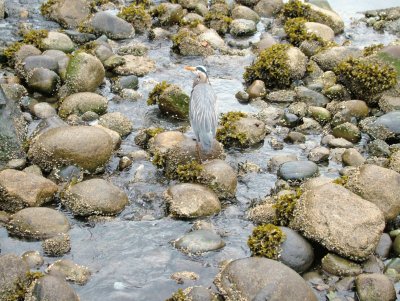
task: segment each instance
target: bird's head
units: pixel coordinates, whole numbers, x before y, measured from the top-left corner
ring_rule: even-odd
[[[191,66],[187,66],[186,65],[185,70],[191,71],[198,77],[194,80],[198,83],[206,83],[208,82],[208,78],[207,69],[203,66],[200,65],[195,67]]]

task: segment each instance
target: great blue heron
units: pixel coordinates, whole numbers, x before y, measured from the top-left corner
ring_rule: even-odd
[[[196,137],[198,155],[201,162],[200,151],[198,147],[200,142],[201,149],[207,153],[211,151],[216,134],[218,119],[217,115],[216,102],[217,99],[209,80],[205,66],[198,66],[194,67],[188,66],[184,68],[193,72],[197,76],[194,80],[190,99],[189,114],[190,123]]]

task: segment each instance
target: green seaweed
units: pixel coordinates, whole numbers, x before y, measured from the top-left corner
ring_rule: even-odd
[[[326,44],[322,38],[318,37],[315,33],[311,33],[306,30],[305,24],[307,20],[301,17],[297,18],[288,19],[284,26],[285,32],[286,32],[288,41],[292,44],[297,47],[304,41],[314,41],[318,42],[322,47]]]
[[[290,222],[293,217],[293,212],[294,210],[298,200],[302,194],[302,189],[298,188],[295,193],[291,193],[285,194],[279,197],[277,201],[273,206],[274,209],[275,207],[276,214],[274,219],[274,223],[281,226],[287,226]]]
[[[338,78],[339,82],[343,84],[352,95],[354,97],[361,99],[368,100],[377,94],[391,88],[397,84],[397,74],[395,69],[388,65],[357,59],[351,58],[341,62],[334,70],[334,71]]]
[[[349,179],[350,178],[346,175],[342,175],[344,176],[339,177],[334,180],[333,179],[333,183],[338,185],[345,186],[346,186],[347,183]]]
[[[247,137],[244,133],[238,132],[236,130],[235,122],[239,120],[240,118],[247,117],[246,113],[240,112],[227,112],[229,113],[222,114],[219,125],[221,126],[217,130],[216,139],[220,142],[225,146],[236,145],[241,146],[245,146],[247,141]]]
[[[167,301],[188,301],[188,300],[182,289],[178,289],[171,297],[166,300]]]
[[[251,66],[247,67],[243,76],[246,84],[250,85],[253,81],[258,80],[263,80],[267,88],[285,88],[291,85],[291,75],[288,64],[288,59],[287,50],[292,46],[284,44],[275,44],[261,52],[256,60]]]
[[[57,0],[49,0],[44,2],[43,2],[40,7],[40,11],[43,17],[50,18],[51,10],[51,9],[57,2]]]
[[[126,7],[122,8],[121,12],[117,15],[121,18],[132,24],[132,25],[137,31],[142,32],[150,28],[152,24],[152,19],[151,15],[147,12],[144,5],[137,5],[136,3],[132,3],[132,4]]]
[[[164,91],[166,89],[172,85],[170,84],[165,81],[161,81],[163,82],[157,84],[149,94],[149,96],[147,100],[147,104],[149,105],[153,105],[158,104],[159,100],[159,98]]]
[[[247,242],[249,248],[253,256],[260,256],[276,260],[279,258],[281,250],[281,244],[285,241],[286,237],[285,233],[278,227],[274,225],[270,224],[264,224],[254,228],[252,233]]]
[[[377,44],[373,44],[369,46],[366,46],[363,50],[363,54],[364,56],[368,56],[376,54],[385,46],[381,43]]]
[[[183,165],[178,165],[176,169],[176,175],[180,182],[189,182],[194,183],[199,182],[204,167],[196,161],[195,160]]]
[[[44,46],[42,41],[48,36],[48,30],[42,29],[38,29],[40,30],[31,30],[24,34],[23,37],[23,42],[26,44],[30,44],[40,49],[43,49]]]

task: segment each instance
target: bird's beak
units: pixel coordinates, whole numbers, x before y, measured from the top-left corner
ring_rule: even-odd
[[[185,66],[184,69],[190,71],[196,71],[196,67],[189,66]]]

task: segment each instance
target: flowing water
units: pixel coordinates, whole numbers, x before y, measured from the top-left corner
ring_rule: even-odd
[[[300,159],[306,159],[307,151],[320,144],[320,136],[307,136],[307,142],[302,145],[285,145],[284,150],[273,150],[268,141],[275,135],[279,135],[279,130],[266,138],[262,146],[242,151],[229,149],[226,161],[236,170],[238,163],[248,161],[261,166],[262,173],[251,173],[239,178],[238,189],[236,199],[224,204],[223,210],[218,216],[208,219],[226,242],[226,247],[216,252],[210,252],[200,256],[187,256],[174,248],[170,242],[188,232],[194,224],[189,221],[181,221],[165,217],[163,199],[163,193],[170,184],[149,161],[134,162],[131,167],[121,172],[117,171],[118,161],[117,153],[111,160],[103,176],[125,190],[131,202],[118,217],[110,221],[93,223],[76,219],[63,208],[58,208],[69,217],[72,227],[70,232],[72,248],[71,252],[64,257],[89,267],[93,274],[90,281],[84,286],[74,286],[82,300],[92,301],[96,300],[119,301],[129,300],[142,301],[153,301],[164,300],[179,288],[195,285],[213,287],[213,280],[218,271],[218,265],[222,260],[246,257],[250,255],[246,242],[253,227],[252,223],[246,220],[245,213],[253,199],[259,199],[268,194],[277,179],[276,174],[267,172],[267,163],[271,157],[280,154],[295,154]],[[144,97],[136,102],[109,102],[109,112],[118,111],[126,115],[134,122],[134,132],[123,141],[120,153],[126,153],[139,149],[133,141],[138,129],[154,125],[172,129],[185,124],[168,120],[159,115],[157,108],[146,106],[147,95],[156,82],[164,80],[180,85],[189,94],[193,76],[183,70],[183,66],[203,64],[209,69],[210,79],[218,97],[219,112],[225,112],[234,110],[256,113],[260,107],[251,104],[245,105],[238,103],[234,96],[236,92],[243,89],[242,76],[245,67],[255,58],[251,55],[236,57],[218,55],[206,58],[181,58],[170,52],[171,41],[167,41],[147,43],[151,49],[148,55],[156,61],[157,71],[140,79],[140,91]],[[353,45],[362,47],[374,43],[388,43],[396,38],[387,34],[379,34],[355,21],[363,15],[357,13],[369,9],[392,7],[399,4],[397,0],[364,0],[355,2],[346,0],[334,0],[329,3],[346,21],[346,30],[344,35],[338,37],[338,41],[348,38],[352,40]],[[1,253],[15,253],[20,255],[27,250],[41,250],[40,242],[29,242],[9,237],[5,228],[0,228]],[[41,28],[58,28],[53,22],[45,21],[37,14],[39,3],[21,0],[18,7],[25,7],[34,14],[28,21]],[[15,40],[17,19],[11,17],[0,22],[0,29],[3,33],[0,40]],[[185,285],[180,285],[170,278],[171,274],[180,271],[193,271],[201,277],[195,281],[185,281]],[[331,178],[337,177],[340,166],[331,161],[328,166],[320,166],[320,173]],[[102,94],[112,100],[108,82],[102,89]],[[55,258],[45,258],[47,263],[53,262]]]

